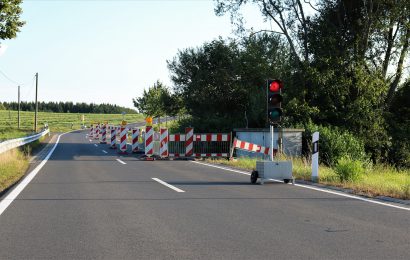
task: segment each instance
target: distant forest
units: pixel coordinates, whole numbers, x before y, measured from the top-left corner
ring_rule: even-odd
[[[138,113],[135,110],[115,105],[109,104],[80,103],[66,102],[39,102],[39,111],[44,112],[70,113],[96,113],[115,114],[119,114],[125,112],[128,114],[134,114]],[[0,109],[18,110],[18,102],[0,102]],[[35,111],[35,102],[21,102],[20,106],[22,111]]]

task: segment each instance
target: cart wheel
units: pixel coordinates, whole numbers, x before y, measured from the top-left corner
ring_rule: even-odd
[[[257,182],[258,176],[258,172],[254,170],[255,171],[252,171],[250,179],[251,183],[254,184]]]
[[[288,184],[290,181],[289,179],[284,179],[284,183]]]

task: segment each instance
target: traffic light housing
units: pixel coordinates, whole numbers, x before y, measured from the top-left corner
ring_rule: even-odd
[[[283,82],[280,80],[276,79],[272,80],[271,79],[267,80],[267,113],[268,121],[270,125],[275,125],[279,124],[281,120],[282,112],[281,104],[283,100],[282,94]]]

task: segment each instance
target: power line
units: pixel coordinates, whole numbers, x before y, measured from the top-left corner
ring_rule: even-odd
[[[8,80],[13,83],[18,85],[22,85],[24,84],[19,84],[21,83],[15,81],[9,77],[8,77],[6,73],[4,73],[0,68],[0,73]]]

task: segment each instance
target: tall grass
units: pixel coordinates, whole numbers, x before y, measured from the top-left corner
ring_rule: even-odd
[[[19,180],[25,173],[29,165],[28,155],[18,149],[13,149],[6,152],[0,154],[0,192],[4,190]]]
[[[373,166],[369,165],[363,171],[358,174],[357,178],[345,180],[340,178],[335,169],[320,164],[319,171],[319,183],[326,185],[351,189],[354,193],[361,194],[373,197],[376,196],[385,196],[403,199],[410,199],[410,169],[402,170],[398,170],[390,166],[384,165],[377,165]],[[296,179],[310,181],[311,179],[311,162],[304,159],[298,158],[286,158],[292,160],[293,170],[293,174]],[[208,159],[207,162],[221,164],[244,169],[249,170],[255,169],[257,159],[251,158],[243,157],[238,159],[235,161],[230,161],[223,159]],[[349,163],[345,161],[345,165]]]

